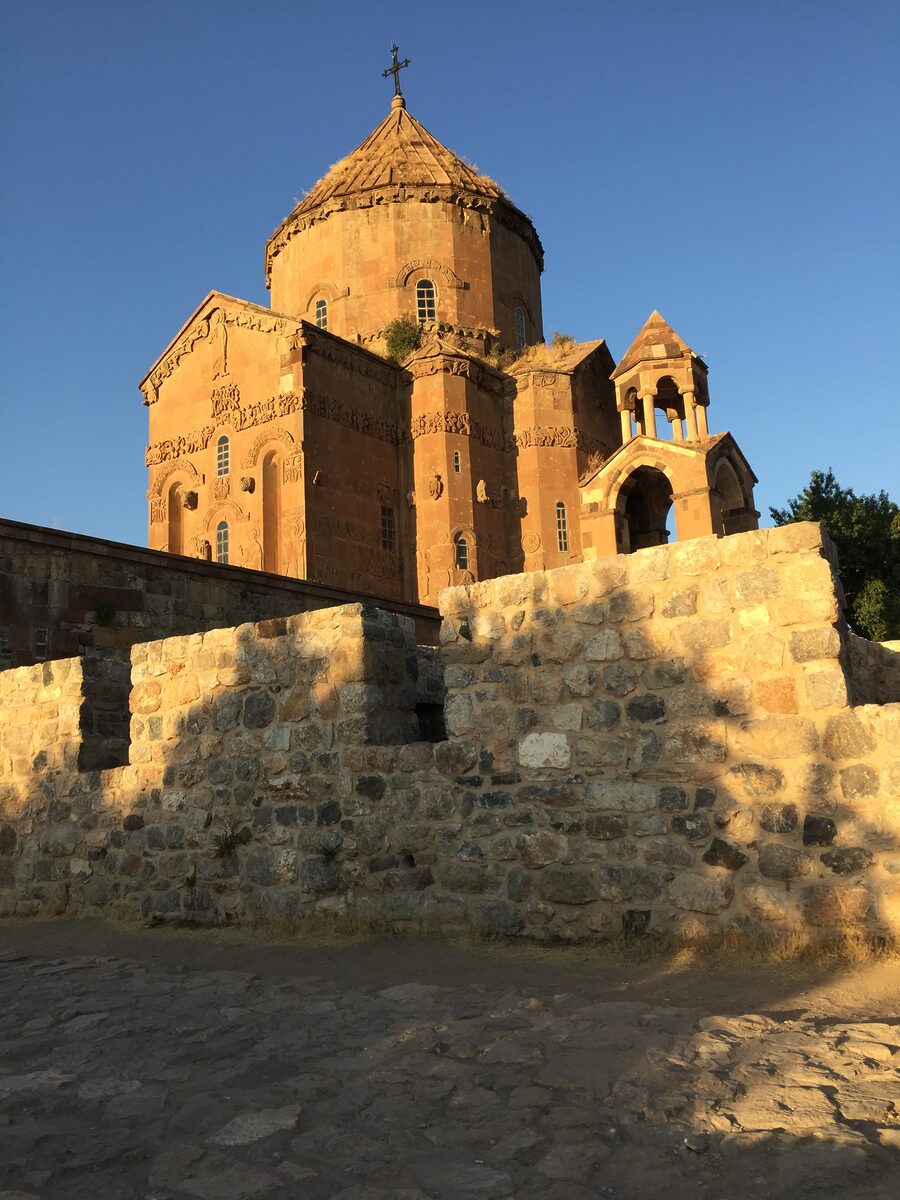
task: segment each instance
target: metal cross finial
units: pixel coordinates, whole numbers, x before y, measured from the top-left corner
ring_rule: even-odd
[[[410,58],[405,58],[402,62],[398,62],[398,46],[394,43],[391,48],[392,58],[392,66],[382,72],[383,78],[387,78],[390,74],[394,76],[394,92],[395,96],[402,96],[399,81],[399,71],[404,68],[410,65]]]

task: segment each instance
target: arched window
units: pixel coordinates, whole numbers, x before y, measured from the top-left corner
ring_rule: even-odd
[[[461,534],[454,539],[455,551],[456,565],[459,570],[469,570],[469,549],[467,539]]]
[[[230,471],[230,457],[229,438],[224,435],[218,439],[217,446],[216,472],[218,477],[228,475]]]
[[[556,503],[556,524],[558,548],[559,552],[567,552],[569,549],[569,537],[568,533],[566,505],[561,501]]]
[[[436,295],[434,283],[427,279],[422,279],[416,284],[417,316],[420,322],[434,320],[436,316]]]
[[[517,307],[514,312],[516,350],[520,351],[524,349],[526,345],[526,340],[525,317],[522,309]]]
[[[328,314],[327,303],[325,299],[318,299],[315,304],[315,322],[318,328],[328,331]]]
[[[226,564],[229,562],[229,531],[227,522],[223,521],[218,524],[216,531],[216,562]]]
[[[459,451],[454,451],[453,456],[453,471],[456,473],[460,473],[461,469],[461,460]]]

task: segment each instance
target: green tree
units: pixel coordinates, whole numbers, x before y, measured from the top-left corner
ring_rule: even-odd
[[[883,491],[877,494],[857,496],[852,489],[842,489],[830,468],[827,472],[813,471],[809,485],[783,509],[770,508],[770,515],[777,526],[799,521],[816,521],[822,524],[837,547],[841,577],[847,604],[847,618],[854,632],[871,639],[880,641],[900,638],[900,507]]]

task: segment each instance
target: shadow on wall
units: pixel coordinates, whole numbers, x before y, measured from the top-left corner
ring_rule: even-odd
[[[449,741],[417,742],[415,645],[411,621],[358,605],[134,646],[130,765],[112,771],[78,771],[81,737],[73,705],[87,668],[77,659],[4,673],[6,697],[17,723],[5,734],[1,894],[6,912],[75,911],[212,923],[347,912],[392,924],[566,941],[651,929],[696,939],[722,929],[896,932],[899,923],[900,704],[849,708],[833,576],[817,526],[791,526],[719,540],[710,538],[539,574],[514,576],[445,592],[442,639]]]

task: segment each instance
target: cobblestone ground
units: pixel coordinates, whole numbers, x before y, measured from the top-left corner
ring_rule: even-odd
[[[699,972],[675,977],[652,967],[633,970],[490,955],[421,942],[389,942],[328,948],[215,946],[199,938],[124,933],[70,923],[0,925],[0,1199],[181,1200],[187,1196],[215,1200],[505,1200],[531,1200],[830,1197],[894,1200],[900,1192],[900,1019],[889,1014],[898,972],[869,986],[863,977],[785,983]]]

